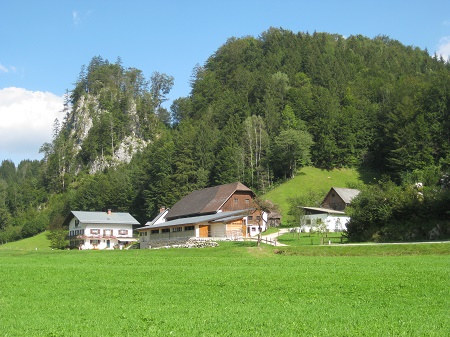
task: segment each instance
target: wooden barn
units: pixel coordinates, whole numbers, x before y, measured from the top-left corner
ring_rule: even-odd
[[[194,191],[174,204],[171,209],[165,209],[153,220],[147,223],[144,227],[138,228],[141,248],[146,248],[156,241],[196,238],[234,239],[257,235],[261,231],[265,231],[267,224],[267,214],[259,209],[255,201],[255,195],[253,191],[239,182],[222,185]]]

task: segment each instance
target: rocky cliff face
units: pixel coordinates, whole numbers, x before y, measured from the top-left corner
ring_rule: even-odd
[[[89,171],[92,174],[103,170],[107,168],[116,166],[122,163],[129,163],[133,157],[133,155],[142,150],[147,146],[148,142],[145,141],[135,136],[128,136],[122,140],[117,149],[112,157],[99,157],[92,162]]]
[[[98,103],[90,96],[82,96],[79,101],[77,106],[70,116],[71,123],[67,126],[70,128],[70,137],[76,140],[77,147],[76,148],[76,154],[81,150],[81,145],[88,135],[90,130],[93,125],[93,119],[90,115],[87,106],[92,103],[94,110],[98,110]]]
[[[96,136],[92,134],[103,128],[97,124],[101,123],[105,123],[104,115],[111,113],[106,109],[101,108],[98,97],[88,94],[81,97],[67,117],[66,122],[66,127],[71,143],[75,144],[74,155],[78,156],[82,150],[85,143],[89,137]],[[139,136],[139,118],[136,109],[136,104],[131,102],[128,109],[122,113],[127,116],[128,123],[126,129],[126,134],[121,134],[120,137],[113,146],[114,150],[112,154],[104,155],[103,150],[92,160],[87,165],[90,173],[95,173],[110,167],[116,166],[122,163],[129,163],[133,157],[138,151],[142,151],[147,145],[150,142]],[[102,129],[108,129],[108,124]]]

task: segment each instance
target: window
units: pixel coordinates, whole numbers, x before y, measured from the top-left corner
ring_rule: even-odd
[[[188,231],[195,230],[195,226],[185,226],[185,231]]]
[[[96,245],[100,244],[100,240],[90,240],[91,245]]]
[[[126,230],[122,229],[118,231],[118,234],[121,235],[128,235],[128,230]]]
[[[147,232],[146,231],[144,232],[140,232],[139,235],[142,236],[147,236]]]
[[[249,204],[250,200],[249,199],[245,199],[245,203],[248,204]]]
[[[238,202],[238,198],[234,198],[234,203],[237,204]]]
[[[172,232],[181,232],[182,231],[182,227],[174,227],[173,229],[172,227]]]
[[[255,227],[251,227],[252,232],[253,231],[256,231],[256,228]]]
[[[75,227],[78,227],[79,223],[79,220],[75,219]]]
[[[152,231],[151,229],[151,234],[158,234],[159,233],[159,229],[153,229]]]
[[[100,234],[100,229],[90,229],[90,234],[92,234],[96,235]]]
[[[260,216],[256,216],[256,220],[259,221],[260,220]]]
[[[248,220],[250,221],[253,220],[253,216],[248,216]]]
[[[111,229],[104,229],[103,234],[105,236],[111,236],[113,232]]]
[[[167,233],[170,232],[170,228],[163,228],[161,232],[163,233]]]

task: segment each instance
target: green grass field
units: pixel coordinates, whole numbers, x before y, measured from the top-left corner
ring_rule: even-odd
[[[278,242],[291,246],[317,245],[326,244],[330,243],[335,244],[347,243],[348,240],[341,235],[344,233],[337,232],[333,232],[327,233],[322,239],[322,235],[315,233],[311,233],[287,233],[279,235],[277,239]]]
[[[5,249],[0,251],[0,312],[1,332],[3,336],[347,336],[445,336],[450,330],[450,294],[448,285],[450,278],[450,244],[418,245],[395,246],[385,254],[387,246],[368,247],[360,246],[312,246],[282,247],[255,247],[253,242],[243,243],[222,243],[218,248],[114,251],[71,251],[19,250]]]
[[[46,236],[46,232],[44,232],[32,237],[21,240],[0,245],[0,250],[51,250],[50,243]]]

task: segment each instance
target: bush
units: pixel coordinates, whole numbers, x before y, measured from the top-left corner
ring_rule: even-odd
[[[352,241],[372,241],[381,242],[398,241],[427,240],[431,238],[441,239],[449,236],[446,226],[441,225],[438,229],[436,224],[450,220],[450,192],[445,189],[439,189],[434,186],[428,187],[421,184],[398,186],[389,180],[385,179],[375,185],[371,185],[363,189],[359,195],[352,201],[352,205],[348,209],[351,219],[347,226],[346,236]],[[429,234],[433,231],[433,235]]]

